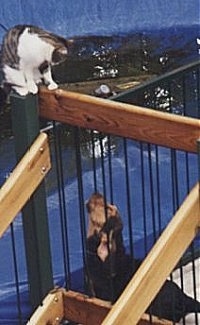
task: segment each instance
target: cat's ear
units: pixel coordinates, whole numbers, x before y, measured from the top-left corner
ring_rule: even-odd
[[[66,39],[67,48],[68,47],[73,46],[74,42],[74,39]]]
[[[68,50],[68,54],[70,54],[71,51],[72,53],[75,43],[74,39],[66,39],[66,46]]]
[[[68,54],[68,49],[63,47],[64,48],[61,48],[58,50],[61,55],[63,55],[63,56]]]
[[[67,48],[63,46],[59,48],[57,48],[55,49],[52,54],[52,64],[55,65],[60,63],[66,60],[68,52]]]

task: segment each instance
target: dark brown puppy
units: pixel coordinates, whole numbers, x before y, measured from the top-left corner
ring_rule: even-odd
[[[86,205],[88,213],[87,249],[88,275],[89,279],[88,280],[91,294],[105,300],[114,301],[121,292],[135,270],[135,265],[130,256],[125,253],[122,234],[123,224],[118,210],[116,206],[106,202],[103,196],[99,193],[93,193],[91,196]]]
[[[116,206],[106,202],[102,194],[98,193],[93,193],[87,202],[86,205],[88,213],[88,225],[87,238],[88,238],[96,233],[99,233],[105,222],[105,221],[111,217],[119,217],[119,213],[117,208]]]
[[[114,302],[121,293],[130,279],[132,274],[134,273],[133,267],[134,267],[133,259],[125,253],[125,249],[123,244],[121,219],[117,217],[110,217],[104,224],[100,232],[93,235],[87,238],[87,263],[89,272],[90,282],[92,293],[96,297]]]
[[[125,248],[123,242],[122,232],[123,226],[122,221],[116,207],[116,214],[107,218],[100,230],[95,228],[92,231],[93,234],[87,238],[88,253],[87,255],[89,272],[93,290],[93,294],[99,298],[113,302],[118,298],[141,263],[141,261],[136,261],[129,255],[125,253]],[[200,302],[186,295],[174,282],[167,280],[164,284],[157,296],[146,311],[156,316],[170,320],[174,322],[178,322],[189,313],[200,312]],[[92,211],[98,211],[98,218],[100,214],[97,205]],[[95,214],[93,214],[93,218],[95,218]]]

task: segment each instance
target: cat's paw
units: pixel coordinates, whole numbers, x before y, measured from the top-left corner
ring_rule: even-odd
[[[37,78],[39,79],[35,80],[35,83],[38,85],[42,84],[42,79],[41,78]]]
[[[28,93],[28,89],[26,87],[22,87],[14,86],[12,88],[15,92],[21,96],[26,96]]]
[[[29,93],[33,94],[37,94],[38,92],[38,86],[36,84],[32,84],[28,86],[28,89]]]
[[[53,82],[49,84],[48,87],[49,90],[53,90],[58,88],[58,85],[54,82]]]

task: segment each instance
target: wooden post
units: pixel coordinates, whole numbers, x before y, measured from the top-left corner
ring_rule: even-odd
[[[44,183],[42,183],[30,199],[22,211],[23,225],[25,245],[27,265],[28,278],[30,293],[30,299],[33,310],[39,305],[45,296],[53,287],[53,281],[50,248],[48,223],[47,216],[46,197]],[[38,107],[37,102],[37,96],[29,95],[25,97],[21,97],[16,95],[11,95],[12,121],[14,135],[17,160],[20,160],[24,154],[39,134],[39,123],[37,111]],[[24,191],[22,187],[20,191]]]

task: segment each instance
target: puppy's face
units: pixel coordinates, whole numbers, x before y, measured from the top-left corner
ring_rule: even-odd
[[[100,237],[100,243],[97,249],[97,254],[102,261],[104,262],[108,256],[109,254],[109,248],[110,248],[109,246],[110,242],[109,244],[109,239],[108,234],[107,234],[103,232],[101,232]]]
[[[99,235],[100,239],[100,243],[97,249],[97,254],[102,261],[104,262],[106,258],[107,258],[109,254],[115,254],[117,251],[117,241],[118,235],[119,237],[122,232],[123,226],[121,220],[121,218],[114,216],[116,217],[111,217],[105,222],[103,227],[102,228]]]
[[[118,216],[118,211],[116,206],[106,203],[103,196],[98,193],[96,193],[91,196],[86,205],[88,213],[89,221],[88,228],[88,232],[87,237],[91,236],[96,233],[99,233],[101,229],[108,218]]]

